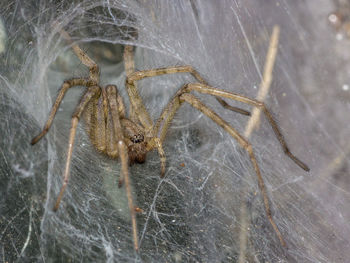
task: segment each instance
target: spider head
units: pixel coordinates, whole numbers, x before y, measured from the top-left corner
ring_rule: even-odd
[[[141,133],[137,134],[135,134],[129,139],[133,142],[131,143],[137,144],[135,143],[140,143],[144,141],[144,135]]]

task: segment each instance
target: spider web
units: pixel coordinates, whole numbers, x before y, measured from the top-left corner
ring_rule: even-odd
[[[7,262],[282,262],[344,262],[349,258],[350,214],[349,170],[350,102],[348,64],[350,39],[336,40],[337,32],[327,24],[327,15],[338,7],[336,2],[330,1],[250,1],[118,1],[114,0],[50,1],[5,0],[0,3],[0,126],[2,138],[0,148],[1,171],[0,186],[0,261]],[[50,132],[36,146],[30,146],[31,139],[42,129],[59,88],[65,79],[87,76],[88,70],[73,54],[68,44],[60,38],[55,25],[62,25],[80,46],[97,62],[101,69],[101,85],[116,84],[128,105],[124,84],[125,78],[121,59],[122,44],[137,45],[135,57],[138,70],[175,65],[192,65],[213,86],[255,98],[261,81],[270,36],[274,25],[279,25],[281,34],[271,88],[265,102],[272,111],[292,151],[310,166],[312,172],[306,173],[285,156],[266,119],[262,117],[259,127],[250,137],[266,186],[274,219],[289,247],[283,248],[267,219],[254,171],[247,154],[227,133],[190,106],[184,105],[176,115],[164,145],[167,158],[167,171],[164,179],[159,179],[160,165],[156,151],[149,153],[145,164],[131,166],[130,171],[136,205],[143,210],[137,217],[141,249],[138,256],[133,252],[130,218],[124,189],[118,189],[119,162],[104,157],[94,151],[80,123],[76,138],[69,185],[57,213],[52,212],[53,204],[61,187],[71,115],[82,93],[79,87],[70,90],[62,103]],[[140,92],[151,115],[155,119],[179,87],[195,80],[185,73],[148,79],[139,82]],[[247,117],[225,110],[211,97],[198,95],[203,101],[243,134],[248,121]],[[230,101],[232,105],[252,110],[246,105]]]

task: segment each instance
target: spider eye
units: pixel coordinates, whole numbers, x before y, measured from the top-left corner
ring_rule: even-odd
[[[132,142],[135,143],[140,143],[144,141],[144,136],[141,134],[135,134],[131,139]]]

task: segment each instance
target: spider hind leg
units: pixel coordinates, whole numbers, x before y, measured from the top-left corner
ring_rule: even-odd
[[[261,192],[264,205],[267,217],[277,236],[282,246],[286,247],[286,244],[282,235],[273,219],[267,194],[264,182],[257,162],[251,144],[245,139],[232,127],[208,107],[204,105],[201,101],[191,94],[185,93],[180,96],[180,100],[188,103],[192,106],[206,115],[225,130],[227,132],[246,150],[248,154],[255,171],[258,180],[258,184]]]
[[[183,86],[165,108],[162,113],[155,126],[153,132],[155,134],[160,134],[160,139],[162,142],[165,138],[169,125],[175,114],[184,101],[192,106],[206,115],[227,132],[246,150],[249,155],[250,160],[254,168],[258,180],[258,184],[260,189],[267,217],[277,236],[282,246],[287,246],[282,236],[282,235],[273,219],[265,186],[262,176],[251,145],[249,142],[232,127],[213,111],[205,105],[197,98],[188,92],[197,91],[206,94],[228,98],[248,104],[257,107],[262,107],[279,141],[283,148],[288,150],[288,156],[302,168],[307,171],[310,169],[307,166],[293,155],[289,151],[282,135],[279,131],[277,125],[272,118],[271,115],[263,103],[257,101],[241,95],[224,91],[224,90],[217,89],[201,83],[192,83]]]

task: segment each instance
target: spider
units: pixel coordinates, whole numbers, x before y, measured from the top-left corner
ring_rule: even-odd
[[[120,158],[121,164],[121,171],[119,179],[119,187],[125,184],[131,220],[134,251],[139,249],[136,218],[137,209],[134,207],[129,178],[128,166],[134,163],[143,163],[149,151],[157,149],[160,159],[161,172],[159,176],[164,177],[166,166],[166,157],[162,146],[164,142],[170,124],[180,106],[185,102],[203,113],[232,136],[247,152],[256,173],[267,217],[282,245],[286,246],[284,239],[272,217],[268,197],[263,179],[253,151],[252,145],[229,124],[190,92],[194,91],[215,96],[222,106],[230,110],[249,116],[250,112],[229,105],[221,98],[226,98],[241,102],[262,109],[286,155],[305,171],[309,171],[309,167],[290,152],[285,140],[271,114],[264,103],[248,97],[209,86],[194,68],[190,66],[178,66],[138,71],[134,71],[133,46],[126,46],[124,50],[124,62],[126,74],[126,87],[130,101],[130,116],[127,117],[124,103],[115,85],[100,86],[98,65],[76,44],[72,41],[68,33],[63,28],[60,32],[62,37],[70,44],[74,52],[83,64],[89,68],[89,78],[75,78],[64,81],[59,92],[43,130],[31,140],[32,145],[36,144],[49,130],[61,102],[66,92],[73,86],[83,86],[87,88],[73,114],[71,121],[71,125],[67,155],[62,185],[53,209],[57,211],[69,181],[71,160],[76,131],[79,120],[83,115],[87,128],[87,132],[94,147],[100,152],[114,159]],[[197,82],[183,85],[175,94],[162,112],[158,120],[154,124],[144,105],[137,88],[137,81],[145,78],[174,73],[191,73]]]

